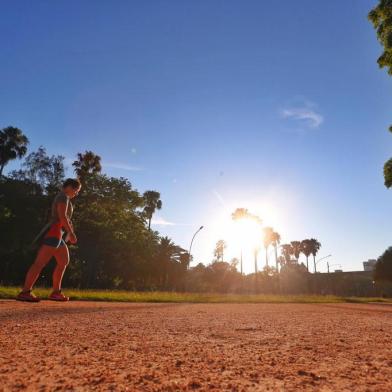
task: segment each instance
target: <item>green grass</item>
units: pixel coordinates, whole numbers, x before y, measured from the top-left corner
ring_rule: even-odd
[[[311,295],[252,295],[220,294],[188,293],[160,292],[139,292],[125,291],[103,290],[87,290],[65,289],[63,290],[72,300],[93,301],[128,302],[181,303],[349,303],[362,303],[375,302],[392,303],[392,299],[378,298],[352,297],[347,297]],[[0,299],[14,299],[20,289],[16,287],[8,287],[0,286]],[[33,291],[43,299],[48,297],[51,289],[38,288]]]

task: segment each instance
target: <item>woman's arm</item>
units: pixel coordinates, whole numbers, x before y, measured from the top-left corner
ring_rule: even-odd
[[[67,204],[65,203],[59,203],[57,206],[58,217],[59,217],[62,227],[64,228],[68,235],[71,243],[76,243],[76,237],[74,232],[72,223],[68,217],[66,213],[67,211]]]

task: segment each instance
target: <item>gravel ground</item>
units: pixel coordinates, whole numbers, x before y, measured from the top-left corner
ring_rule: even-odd
[[[384,305],[337,304],[331,305],[295,304],[133,304],[82,302],[58,303],[44,301],[38,304],[27,304],[14,301],[0,301],[0,391],[222,391],[392,391],[392,306]]]

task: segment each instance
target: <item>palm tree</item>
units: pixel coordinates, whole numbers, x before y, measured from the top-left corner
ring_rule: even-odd
[[[227,246],[224,240],[219,240],[216,245],[214,252],[214,256],[215,256],[217,261],[222,261],[223,263],[224,251]]]
[[[301,242],[299,241],[291,241],[291,243],[293,250],[293,254],[298,264],[298,260],[301,252]]]
[[[10,161],[18,158],[22,158],[27,152],[27,146],[29,142],[28,138],[24,135],[20,129],[10,126],[0,130],[0,177],[2,177],[4,168],[8,163]]]
[[[286,264],[286,260],[284,256],[281,254],[278,258],[278,262],[281,266],[281,267]]]
[[[277,249],[279,245],[280,241],[281,238],[279,233],[277,232],[273,232],[271,237],[272,241],[272,245],[273,245],[275,253],[275,258],[276,268],[277,272],[279,272],[279,268],[278,255]]]
[[[233,220],[237,220],[247,218],[250,216],[248,209],[244,208],[237,208],[232,214],[232,218]]]
[[[301,241],[301,245],[300,248],[301,252],[305,255],[306,259],[306,266],[308,273],[309,271],[308,258],[311,254],[311,240],[307,239]]]
[[[148,229],[151,230],[151,223],[152,217],[156,210],[160,210],[162,207],[162,202],[160,199],[160,193],[156,191],[145,191],[143,194],[144,203],[145,205],[144,210],[143,210],[145,215],[148,220]]]
[[[181,265],[183,270],[186,271],[189,269],[190,260],[190,256],[188,252],[183,252],[182,254],[181,252],[179,259],[180,265]]]
[[[321,247],[321,243],[316,239],[312,238],[309,240],[310,252],[313,256],[314,267],[314,271],[315,273],[317,272],[316,265],[316,259],[315,259],[318,252]]]
[[[273,234],[274,232],[272,228],[270,227],[266,227],[263,229],[264,235],[263,242],[265,249],[266,263],[266,267],[269,267],[268,253],[268,249],[271,244],[272,244],[273,240]]]
[[[169,275],[171,271],[171,265],[175,257],[177,251],[177,247],[168,236],[164,237],[161,237],[159,241],[157,258],[159,266],[158,270],[160,270],[159,275],[160,275],[159,279],[160,289],[167,289],[168,284],[169,280]]]
[[[93,174],[100,173],[102,169],[101,162],[101,157],[97,155],[91,151],[85,151],[85,153],[77,153],[77,159],[72,164],[73,167],[76,174],[83,183],[87,176]]]
[[[242,219],[249,218],[250,214],[248,210],[244,208],[237,208],[232,214],[232,219],[235,221],[241,220]],[[243,250],[241,245],[240,265],[240,270],[242,276],[243,273]]]
[[[294,253],[294,250],[291,244],[284,244],[282,245],[281,246],[282,252],[282,256],[283,256],[286,263],[286,264],[290,264],[291,262],[291,257]]]

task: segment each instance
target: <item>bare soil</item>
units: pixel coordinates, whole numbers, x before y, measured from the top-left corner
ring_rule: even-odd
[[[14,301],[0,301],[0,391],[228,391],[392,391],[392,305],[330,304],[130,304],[85,302],[55,303],[44,301],[38,304],[27,304]]]

